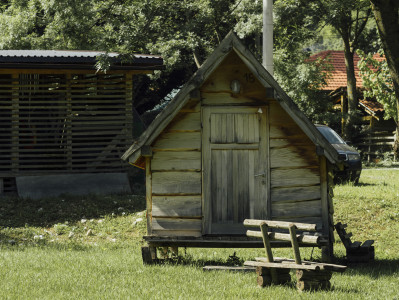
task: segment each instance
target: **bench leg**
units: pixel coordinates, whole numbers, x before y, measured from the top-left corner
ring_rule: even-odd
[[[261,287],[269,286],[273,284],[285,284],[291,282],[291,280],[290,269],[282,269],[274,268],[275,274],[275,278],[274,280],[271,273],[272,269],[270,268],[262,267],[258,267],[256,268],[257,280],[257,284]]]
[[[327,290],[331,288],[330,280],[332,276],[332,272],[328,271],[316,271],[300,270],[296,270],[297,283],[297,287],[299,291],[317,290],[322,289]]]

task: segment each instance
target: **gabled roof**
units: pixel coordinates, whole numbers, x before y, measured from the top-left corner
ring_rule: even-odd
[[[286,112],[287,112],[316,146],[318,150],[318,155],[325,155],[331,163],[339,163],[338,153],[309,120],[299,109],[273,78],[258,61],[250,51],[246,48],[235,34],[231,31],[197,71],[162,112],[158,115],[143,134],[139,138],[123,155],[121,159],[135,163],[143,156],[147,148],[142,146],[150,146],[188,101],[190,97],[190,93],[195,92],[206,80],[221,63],[228,54],[234,50],[237,54],[265,88],[274,88],[275,98]]]
[[[310,57],[309,60],[312,61],[319,59],[325,61],[331,65],[332,69],[327,79],[327,84],[320,89],[328,91],[333,91],[341,87],[347,87],[347,78],[345,62],[345,58],[344,51],[326,50],[327,51],[322,51]],[[360,59],[360,58],[355,52],[354,57],[354,65],[356,81],[356,87],[363,87],[363,82],[361,78],[359,73],[359,69],[357,65]],[[373,57],[376,61],[381,61],[386,59],[378,54],[374,54]]]
[[[106,54],[106,52],[102,51],[72,50],[0,50],[0,68],[38,68],[36,67],[44,68],[61,67],[67,65],[74,69],[93,68],[97,61],[98,56]],[[119,53],[113,52],[108,52],[107,54],[110,59],[111,65],[111,69],[118,70],[126,69],[129,70],[143,69],[148,70],[163,69],[163,60],[160,56],[140,54],[134,54],[132,62],[124,62],[121,58]]]

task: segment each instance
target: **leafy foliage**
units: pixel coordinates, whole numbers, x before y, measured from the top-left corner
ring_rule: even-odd
[[[394,118],[397,122],[398,111],[397,113],[396,94],[393,85],[392,78],[386,60],[378,61],[374,59],[372,53],[365,54],[363,51],[359,50],[357,52],[361,59],[360,60],[358,65],[365,89],[364,96],[367,97],[374,98],[384,106],[385,113],[384,116],[385,119]],[[382,58],[384,55],[384,51],[380,48],[379,53]]]

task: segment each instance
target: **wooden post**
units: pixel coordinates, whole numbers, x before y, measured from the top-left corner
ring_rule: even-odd
[[[152,220],[152,183],[151,162],[151,157],[147,157],[145,158],[146,162],[146,204],[147,226],[147,233],[149,236],[152,232],[151,222]]]
[[[268,262],[272,262],[274,261],[273,256],[271,249],[270,240],[268,234],[268,226],[266,222],[265,222],[260,225],[260,227],[263,241],[267,257]],[[271,268],[270,271],[271,278],[273,283],[278,284],[279,280],[278,281],[278,276],[276,270],[277,269]]]
[[[19,169],[19,121],[20,123],[19,114],[19,73],[13,73],[12,76],[12,119],[11,124],[12,122],[11,141],[11,149],[12,153],[11,154],[12,171],[15,175]]]
[[[289,228],[289,232],[291,237],[291,241],[294,255],[296,265],[297,264],[302,264],[299,247],[298,242],[296,235],[296,227],[294,224],[290,224]]]
[[[72,108],[72,99],[71,84],[72,76],[69,72],[66,75],[66,107],[67,105],[66,117],[65,122],[66,120],[66,145],[67,165],[67,169],[70,170],[72,169],[72,117],[73,119],[72,113],[73,115]]]
[[[268,234],[268,226],[266,223],[262,223],[260,226],[261,231],[264,245],[268,262],[273,262],[273,255],[271,249],[270,240]]]
[[[127,137],[132,140],[133,136],[133,96],[132,92],[133,86],[133,77],[131,73],[125,75],[125,111],[126,123]]]

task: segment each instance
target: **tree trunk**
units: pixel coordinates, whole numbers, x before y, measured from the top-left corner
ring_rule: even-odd
[[[379,33],[392,79],[396,97],[397,117],[397,123],[396,138],[394,146],[394,154],[397,159],[399,156],[399,104],[399,14],[399,2],[396,0],[370,0],[376,21]]]
[[[346,139],[351,139],[352,137],[354,121],[358,104],[357,92],[356,87],[356,80],[354,68],[354,63],[353,59],[354,55],[353,49],[350,48],[349,40],[344,41],[345,49],[344,47],[345,60],[347,79],[347,92],[348,110],[348,114],[346,123],[345,130],[344,129]]]

